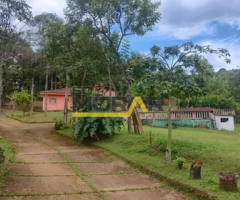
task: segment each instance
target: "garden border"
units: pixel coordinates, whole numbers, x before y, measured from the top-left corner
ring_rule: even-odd
[[[209,200],[215,200],[219,199],[218,197],[211,194],[205,191],[201,190],[197,188],[186,184],[178,181],[174,179],[168,177],[159,173],[149,169],[124,157],[123,156],[118,154],[107,148],[102,147],[96,144],[94,144],[86,143],[90,146],[96,147],[104,150],[110,153],[120,159],[124,161],[133,167],[148,175],[153,176],[159,180],[165,181],[171,185],[178,188],[182,189],[183,191],[190,192],[197,196],[198,197]]]
[[[95,144],[87,142],[84,144],[86,144],[95,148],[103,149],[104,150],[110,153],[116,157],[124,161],[133,167],[139,170],[148,175],[153,176],[159,180],[161,180],[165,181],[171,185],[175,187],[177,187],[183,190],[184,191],[193,193],[196,196],[205,199],[210,200],[214,200],[219,199],[218,197],[211,194],[205,191],[201,190],[197,188],[186,184],[176,180],[168,177],[159,173],[149,169],[124,157],[122,155],[118,154],[107,148],[102,147],[95,143]],[[72,138],[69,136],[57,131],[54,132],[61,137],[66,138],[71,140]]]
[[[44,124],[47,123],[45,124],[54,123],[57,121],[50,121],[36,122],[27,122],[23,121],[20,119],[14,117],[10,117],[8,116],[3,112],[1,112],[4,116],[10,119],[12,119],[18,121],[22,123],[31,124]]]

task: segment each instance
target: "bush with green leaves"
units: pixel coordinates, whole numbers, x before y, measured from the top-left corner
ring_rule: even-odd
[[[185,163],[185,158],[183,157],[178,156],[176,159],[177,164],[181,165]]]
[[[98,138],[98,136],[105,134],[113,134],[115,130],[116,129],[120,131],[123,124],[123,118],[116,118],[96,117],[86,117],[84,118],[79,118],[74,131],[73,136],[76,139],[80,142],[85,138],[88,137]],[[85,107],[82,112],[87,112],[88,109]]]
[[[63,126],[64,124],[62,120],[57,121],[55,124],[55,128],[54,126],[55,130],[60,130]]]
[[[180,107],[210,107],[220,109],[237,109],[238,104],[230,94],[223,94],[219,95],[215,94],[209,94],[205,96],[193,97],[189,102],[187,101],[183,101],[180,103]]]
[[[68,121],[68,124],[72,124],[72,117],[70,117]]]
[[[20,107],[24,113],[25,116],[25,112],[27,112],[28,111],[30,106],[32,102],[31,99],[31,95],[26,92],[28,91],[24,91],[24,90],[22,91],[17,93],[15,99],[15,101],[16,105]]]

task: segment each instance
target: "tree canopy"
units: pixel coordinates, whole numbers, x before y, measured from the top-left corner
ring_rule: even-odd
[[[13,48],[12,44],[14,44],[15,45],[13,40],[17,37],[19,37],[19,35],[16,31],[16,22],[25,22],[25,23],[29,22],[32,16],[32,14],[30,8],[27,3],[23,0],[0,0],[0,54],[0,116],[1,114],[2,99],[3,87],[2,83],[3,79],[3,68],[4,62],[8,61],[11,59],[16,63],[19,56],[19,52],[16,52],[15,48]]]

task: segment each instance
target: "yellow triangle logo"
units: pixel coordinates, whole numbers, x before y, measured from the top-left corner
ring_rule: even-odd
[[[136,107],[138,103],[143,112],[147,112],[147,109],[141,97],[135,97],[132,102],[130,108],[129,106],[129,110],[126,112],[108,112],[110,113],[105,112],[91,113],[92,112],[86,113],[88,112],[83,112],[77,113],[79,112],[72,113],[72,117],[78,118],[83,117],[130,117],[135,107]]]

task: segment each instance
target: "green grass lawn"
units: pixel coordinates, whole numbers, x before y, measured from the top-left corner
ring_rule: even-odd
[[[11,145],[10,144],[6,139],[3,138],[0,140],[0,145],[1,147],[4,151],[5,160],[14,161],[15,154],[14,150],[13,150]],[[1,138],[2,136],[2,135],[0,132]]]
[[[10,144],[4,137],[2,133],[0,132],[1,139],[0,140],[0,144],[1,148],[5,151],[3,153],[5,157],[5,161],[9,161],[12,162],[14,161],[15,153]],[[0,186],[1,188],[1,184],[2,176],[5,174],[3,174],[6,166],[4,166],[4,163],[0,163]]]
[[[167,129],[163,128],[154,128],[145,126],[146,135],[142,136],[134,134],[126,134],[127,130],[125,128],[108,139],[103,139],[95,143],[96,144],[125,158],[148,168],[161,174],[211,193],[225,199],[240,199],[240,188],[238,192],[227,192],[219,188],[218,179],[218,173],[221,171],[235,171],[240,172],[240,128],[239,124],[234,132],[194,128],[181,128],[173,129],[173,138],[172,155],[173,161],[178,156],[182,156],[186,158],[186,162],[181,170],[177,169],[177,163],[174,161],[170,163],[165,163],[165,152],[167,141]],[[202,172],[202,176],[201,180],[192,180],[189,176],[190,162],[196,158],[203,162]],[[61,134],[71,136],[72,132],[72,128],[60,130]],[[153,145],[151,149],[152,155],[149,155],[150,147],[149,142],[150,130],[152,133],[152,140]]]
[[[44,112],[34,112],[33,116],[30,116],[29,113],[25,113],[25,115],[24,116],[22,111],[20,111],[16,110],[14,113],[14,117],[12,118],[20,120],[23,122],[31,123],[36,122],[53,122],[58,121],[63,119],[63,112],[49,112],[47,113],[47,117],[44,116]],[[3,113],[7,116],[11,118],[11,114],[10,110],[3,110]],[[71,117],[71,112],[69,112],[68,116]]]

